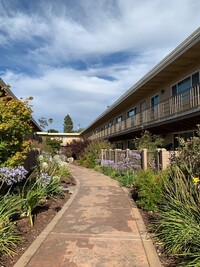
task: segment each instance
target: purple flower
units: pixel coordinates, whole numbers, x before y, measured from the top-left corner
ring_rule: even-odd
[[[0,178],[2,178],[2,182],[4,183],[4,182],[9,186],[13,185],[13,184],[21,182],[24,178],[25,179],[28,172],[23,166],[20,166],[12,169],[7,167],[1,167],[0,170]]]

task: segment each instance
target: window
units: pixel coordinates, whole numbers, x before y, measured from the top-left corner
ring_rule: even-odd
[[[118,123],[122,122],[122,116],[120,116],[116,118],[116,123]]]
[[[159,97],[160,96],[156,95],[152,97],[151,100],[151,107],[153,107],[159,104]]]
[[[136,114],[136,107],[132,109],[127,112],[127,118],[130,118],[135,116]]]
[[[174,96],[178,94],[179,93],[181,93],[189,89],[193,86],[197,84],[199,84],[199,72],[197,72],[193,74],[177,83],[172,86],[172,96]]]

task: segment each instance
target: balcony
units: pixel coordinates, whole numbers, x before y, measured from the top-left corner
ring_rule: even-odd
[[[135,130],[145,126],[149,126],[157,123],[169,120],[174,118],[178,120],[182,116],[187,115],[199,110],[200,106],[200,85],[198,84],[188,90],[167,99],[154,106],[147,109],[141,112],[136,114],[136,115],[121,122],[111,126],[94,134],[90,138],[93,140],[111,136],[112,135],[120,133],[125,133],[126,131]]]

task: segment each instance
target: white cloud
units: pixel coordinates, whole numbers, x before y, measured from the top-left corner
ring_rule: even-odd
[[[6,83],[10,83],[12,91],[19,97],[34,96],[33,104],[34,114],[37,120],[42,116],[55,118],[52,127],[62,130],[62,122],[65,115],[69,113],[76,122],[86,126],[108,106],[119,97],[166,55],[199,26],[199,19],[195,11],[200,9],[200,2],[196,0],[178,0],[174,1],[160,0],[145,1],[127,0],[66,1],[62,0],[54,1],[42,1],[27,2],[34,5],[29,10],[12,7],[11,2],[8,8],[9,12],[3,10],[4,6],[0,4],[0,49],[8,45],[10,54],[6,56],[5,66],[1,76]],[[108,56],[114,53],[122,54],[122,60],[114,62]],[[70,63],[82,61],[87,68],[78,70]],[[100,77],[112,77],[111,81]],[[108,57],[107,62],[102,58]],[[123,54],[127,55],[123,61]],[[4,5],[9,4],[5,0]]]

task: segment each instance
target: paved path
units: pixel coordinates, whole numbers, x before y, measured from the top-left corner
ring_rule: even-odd
[[[77,181],[77,185],[74,194],[55,218],[36,240],[14,267],[21,267],[25,266],[30,267],[115,267],[159,267],[161,266],[151,241],[146,232],[138,210],[130,200],[124,190],[118,186],[117,182],[102,174],[85,168],[74,165],[70,165],[70,171]]]

